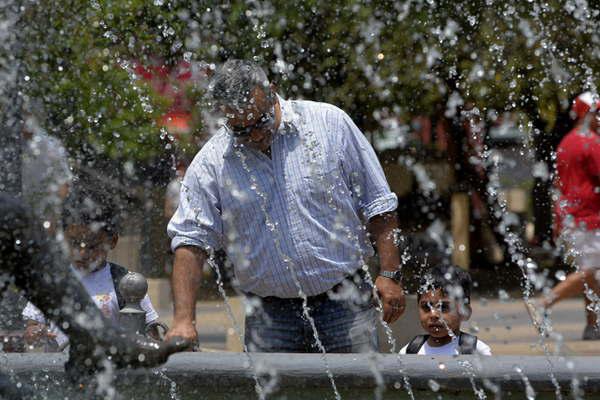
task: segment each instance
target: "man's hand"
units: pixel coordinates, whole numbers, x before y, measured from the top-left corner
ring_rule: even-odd
[[[378,276],[375,282],[375,288],[381,300],[383,308],[383,320],[387,323],[392,323],[399,319],[399,318],[403,313],[405,309],[405,298],[403,289],[401,284],[389,278]]]
[[[29,321],[27,325],[24,335],[24,339],[27,344],[31,345],[43,339],[56,339],[56,334],[49,332],[47,325]]]
[[[196,329],[194,325],[191,321],[183,321],[179,322],[175,321],[172,327],[170,328],[165,337],[165,342],[173,338],[180,338],[185,340],[191,344],[190,348],[187,349],[190,350],[198,344],[198,335]]]

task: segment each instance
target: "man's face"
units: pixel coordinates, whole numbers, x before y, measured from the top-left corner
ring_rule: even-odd
[[[225,117],[227,118],[227,126],[229,131],[235,138],[236,143],[253,148],[260,151],[265,151],[270,147],[274,133],[277,129],[279,123],[276,109],[277,103],[276,96],[269,100],[263,89],[255,88],[251,95],[251,100],[249,105],[242,109],[224,108]]]
[[[449,330],[457,333],[460,328],[460,324],[462,319],[459,312],[456,301],[452,301],[448,296],[444,295],[440,288],[425,293],[420,296],[419,303],[419,316],[422,327],[428,334],[435,338],[440,338],[449,336]]]
[[[73,266],[78,270],[85,273],[89,273],[105,264],[108,253],[114,246],[116,242],[115,238],[109,235],[103,230],[95,231],[85,225],[68,225],[65,230],[65,236],[69,245],[70,260]]]

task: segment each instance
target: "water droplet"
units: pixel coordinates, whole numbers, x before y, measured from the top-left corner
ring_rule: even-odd
[[[533,388],[529,385],[527,386],[526,387],[526,396],[527,400],[535,400],[536,398],[536,394]]]
[[[435,380],[431,379],[429,379],[428,381],[428,385],[430,389],[434,392],[438,392],[440,388],[439,382],[438,384]]]

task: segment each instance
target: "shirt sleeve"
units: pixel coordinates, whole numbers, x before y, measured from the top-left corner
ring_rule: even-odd
[[[146,313],[146,321],[145,319],[146,324],[153,322],[159,319],[159,315],[158,314],[154,308],[148,295],[146,294],[144,298],[142,300],[140,304],[142,308]]]
[[[171,240],[171,247],[173,251],[180,246],[193,246],[208,249],[219,250],[222,246],[222,222],[218,188],[217,183],[205,161],[195,159],[186,172],[181,186],[178,206],[168,225],[167,231]]]
[[[382,168],[372,147],[363,134],[346,113],[340,110],[338,123],[341,130],[341,159],[344,178],[349,186],[353,196],[357,199],[358,206],[365,220],[368,220],[374,216],[393,211],[397,208],[398,203],[397,196],[390,189]]]

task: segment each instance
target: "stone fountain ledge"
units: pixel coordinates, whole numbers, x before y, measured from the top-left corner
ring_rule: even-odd
[[[448,357],[429,357],[412,355],[401,357],[402,367],[414,390],[431,390],[430,379],[438,383],[442,391],[460,391],[472,388],[467,372],[469,363],[473,367],[476,385],[490,387],[483,380],[488,380],[501,387],[503,391],[521,391],[525,390],[524,375],[536,392],[554,392],[556,388],[549,376],[551,370],[563,391],[570,391],[576,377],[579,387],[587,393],[600,393],[600,357],[581,357],[503,356],[482,357],[472,356]],[[118,385],[124,384],[147,385],[146,389],[164,384],[157,376],[165,376],[177,385],[178,390],[205,388],[248,389],[254,386],[253,371],[249,366],[248,355],[241,353],[216,352],[212,353],[181,353],[173,356],[165,366],[153,371],[143,369],[120,371],[116,379]],[[276,378],[278,387],[293,388],[331,388],[322,354],[275,354],[251,353],[250,357],[266,379]],[[3,354],[0,358],[0,370],[8,371],[16,381],[58,384],[64,377],[63,365],[67,357],[62,354]],[[338,388],[351,389],[366,389],[376,387],[371,367],[374,357],[364,354],[328,354],[326,358]],[[399,371],[399,357],[391,354],[376,354],[376,360],[388,390],[398,389],[403,379]],[[522,374],[517,373],[517,366],[521,369]]]

